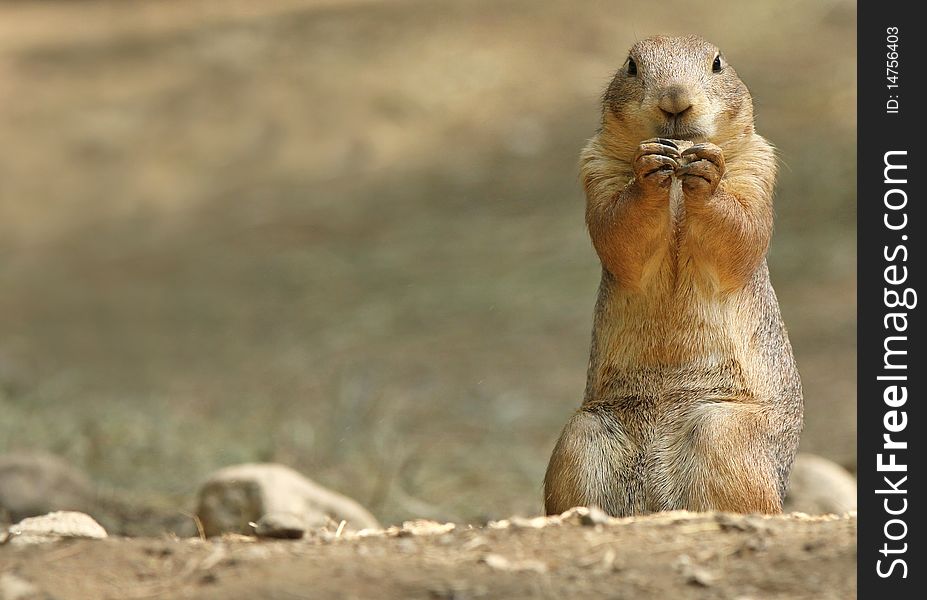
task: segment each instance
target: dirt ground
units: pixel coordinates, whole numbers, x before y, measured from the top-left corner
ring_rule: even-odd
[[[845,600],[856,596],[856,517],[765,517],[718,514],[669,513],[590,526],[570,523],[533,527],[531,520],[509,522],[507,527],[460,527],[445,533],[393,530],[389,535],[361,538],[349,537],[292,541],[138,539],[85,540],[21,548],[0,547],[0,583],[6,573],[31,584],[55,600],[95,598],[336,599],[367,598],[392,599],[551,598],[790,600]]]

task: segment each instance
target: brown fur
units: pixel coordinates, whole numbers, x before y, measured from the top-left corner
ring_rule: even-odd
[[[776,165],[773,147],[754,131],[750,93],[729,65],[713,71],[717,48],[700,38],[655,37],[636,43],[630,53],[638,72],[629,75],[627,62],[604,93],[602,127],[581,153],[581,173],[587,199],[586,215],[590,236],[603,265],[584,404],[566,426],[554,450],[545,479],[546,512],[558,513],[576,505],[597,505],[615,516],[676,509],[779,513],[801,428],[802,404],[800,381],[765,261],[772,228]]]

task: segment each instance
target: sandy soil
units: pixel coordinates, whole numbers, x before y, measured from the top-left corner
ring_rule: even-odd
[[[529,520],[504,521],[483,528],[461,527],[443,533],[439,527],[393,528],[388,534],[361,538],[329,535],[309,540],[269,542],[238,538],[204,541],[197,539],[142,538],[74,541],[20,548],[0,547],[0,578],[11,574],[59,600],[82,598],[368,598],[389,599],[544,598],[801,599],[844,599],[856,596],[856,516],[812,518],[796,514],[774,518],[679,512],[584,526],[578,521],[540,526]]]

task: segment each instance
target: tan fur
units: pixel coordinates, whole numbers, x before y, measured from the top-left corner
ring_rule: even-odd
[[[595,314],[591,355],[584,403],[565,428],[553,452],[545,480],[546,512],[555,514],[576,505],[597,505],[615,516],[673,509],[779,513],[801,427],[802,403],[800,381],[765,263],[772,227],[776,165],[773,147],[754,131],[750,93],[728,64],[716,73],[712,67],[718,49],[700,38],[654,38],[638,42],[630,51],[638,73],[630,75],[626,62],[604,94],[602,127],[582,151],[580,168],[587,199],[586,216],[590,236],[604,268]]]

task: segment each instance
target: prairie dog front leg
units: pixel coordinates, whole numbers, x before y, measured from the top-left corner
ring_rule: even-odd
[[[668,206],[673,175],[679,167],[680,151],[676,141],[661,138],[644,140],[638,147],[631,162],[633,176],[626,186],[614,195],[592,195],[588,197],[586,218],[593,244],[604,266],[622,287],[633,290],[641,289],[644,268],[650,259],[667,245],[671,223]]]

